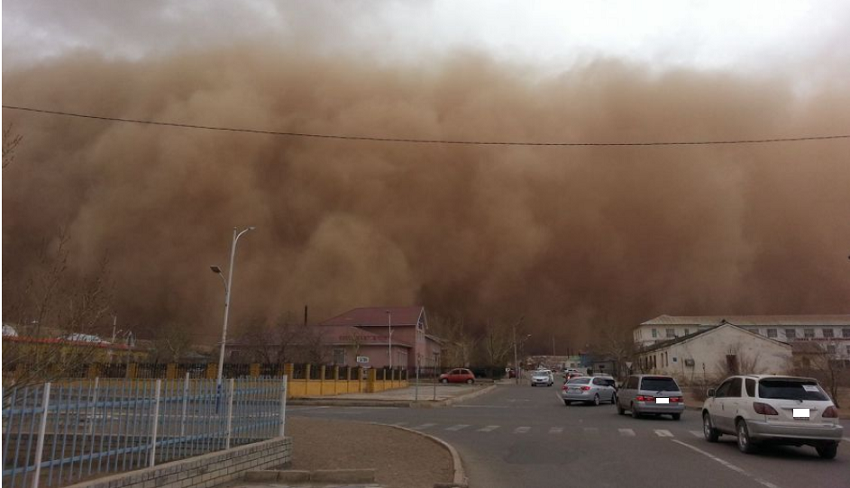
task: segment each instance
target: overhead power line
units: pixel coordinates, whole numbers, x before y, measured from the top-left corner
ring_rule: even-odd
[[[850,139],[850,134],[756,139],[688,141],[624,142],[541,142],[519,141],[485,141],[463,140],[421,139],[310,133],[226,127],[179,123],[175,122],[112,117],[8,105],[2,105],[6,109],[52,115],[107,121],[201,130],[269,135],[278,136],[390,143],[439,144],[503,146],[560,146],[564,147],[579,146],[665,146],[688,145],[723,145],[779,143],[841,139]]]

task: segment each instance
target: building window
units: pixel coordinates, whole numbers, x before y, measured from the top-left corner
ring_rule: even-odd
[[[804,329],[804,336],[806,339],[810,339],[815,337],[815,332],[813,328],[808,328]]]
[[[796,329],[787,329],[786,332],[786,337],[788,340],[792,340],[796,339]]]
[[[333,360],[335,364],[340,365],[345,364],[345,349],[341,348],[335,348],[333,351]]]
[[[846,347],[846,351],[849,356],[850,354],[850,345],[847,345]]]
[[[652,329],[652,337],[655,338],[657,337],[657,331],[656,329]]]
[[[666,337],[669,338],[674,338],[676,337],[675,332],[675,330],[671,328],[667,328],[669,329],[666,329]]]
[[[831,328],[824,328],[823,330],[822,328],[823,337],[826,338],[833,338],[834,336],[834,330]]]
[[[836,353],[836,346],[831,344],[829,345],[827,345],[827,353],[833,355]]]
[[[850,338],[850,328],[843,328],[842,331],[842,337],[845,338]]]
[[[685,328],[687,329],[684,329],[684,334],[685,336],[689,335],[689,329]]]
[[[772,338],[776,338],[778,334],[777,333],[777,329],[767,329],[767,337]]]

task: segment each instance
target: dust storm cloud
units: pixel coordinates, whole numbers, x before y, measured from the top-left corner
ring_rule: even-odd
[[[240,240],[233,296],[233,323],[255,316],[273,317],[308,306],[315,320],[358,306],[423,303],[432,314],[462,313],[471,321],[524,316],[527,328],[585,342],[599,326],[627,328],[660,314],[847,313],[850,294],[850,147],[846,140],[748,145],[631,147],[538,147],[439,145],[340,141],[204,131],[37,115],[4,110],[4,125],[12,121],[24,137],[14,164],[3,171],[3,259],[10,277],[34,265],[36,243],[65,225],[72,236],[71,272],[85,274],[109,253],[118,315],[144,329],[184,322],[212,342],[221,320],[222,285],[207,266],[227,264],[232,227],[257,226]],[[658,70],[613,59],[591,59],[553,76],[472,53],[449,54],[417,65],[390,66],[374,60],[308,56],[301,50],[249,44],[125,61],[79,52],[4,74],[4,103],[116,117],[283,131],[426,139],[549,142],[626,142],[720,140],[845,133],[850,124],[850,89],[836,82],[812,86],[801,96],[791,81],[713,71]]]

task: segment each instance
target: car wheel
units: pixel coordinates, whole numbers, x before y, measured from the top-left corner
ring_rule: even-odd
[[[707,412],[703,414],[703,430],[704,436],[707,441],[712,443],[717,442],[720,436],[719,431],[713,427],[710,416]]]
[[[749,435],[747,426],[745,420],[739,420],[736,425],[737,436],[738,440],[738,447],[741,452],[746,453],[750,453],[754,452],[755,448]]]
[[[467,384],[471,384],[470,385],[474,383],[474,380],[472,379],[467,379],[466,382]]]
[[[444,378],[440,380],[440,383],[445,384],[449,383],[448,382],[448,379]]]
[[[625,409],[623,409],[619,402],[616,402],[617,413],[620,415],[624,415],[625,413]]]
[[[633,418],[638,419],[641,417],[640,413],[635,410],[634,404],[631,404],[630,406],[631,414]]]
[[[571,404],[571,402],[567,400],[563,400],[565,406],[569,407]]]
[[[681,419],[681,414],[679,413],[674,413],[676,414],[671,414],[672,419],[677,421]]]
[[[617,398],[616,394],[612,394],[611,400],[611,404],[617,404]]]
[[[819,456],[824,459],[833,459],[836,457],[838,444],[836,443],[831,443],[818,446],[815,446]]]
[[[600,404],[600,399],[598,394],[597,394],[594,396],[593,403],[594,406],[599,406]]]
[[[531,386],[534,387],[537,385],[535,383],[531,383]]]

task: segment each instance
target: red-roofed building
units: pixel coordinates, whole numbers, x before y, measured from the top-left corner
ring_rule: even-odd
[[[432,362],[435,355],[440,353],[442,341],[438,338],[428,334],[427,317],[423,306],[411,306],[407,307],[374,307],[356,308],[322,322],[318,326],[324,342],[331,350],[333,361],[338,365],[358,366],[357,358],[368,358],[368,362],[359,364],[378,368],[392,365],[394,367],[415,367],[418,356],[422,365]],[[393,354],[390,361],[390,350]]]

